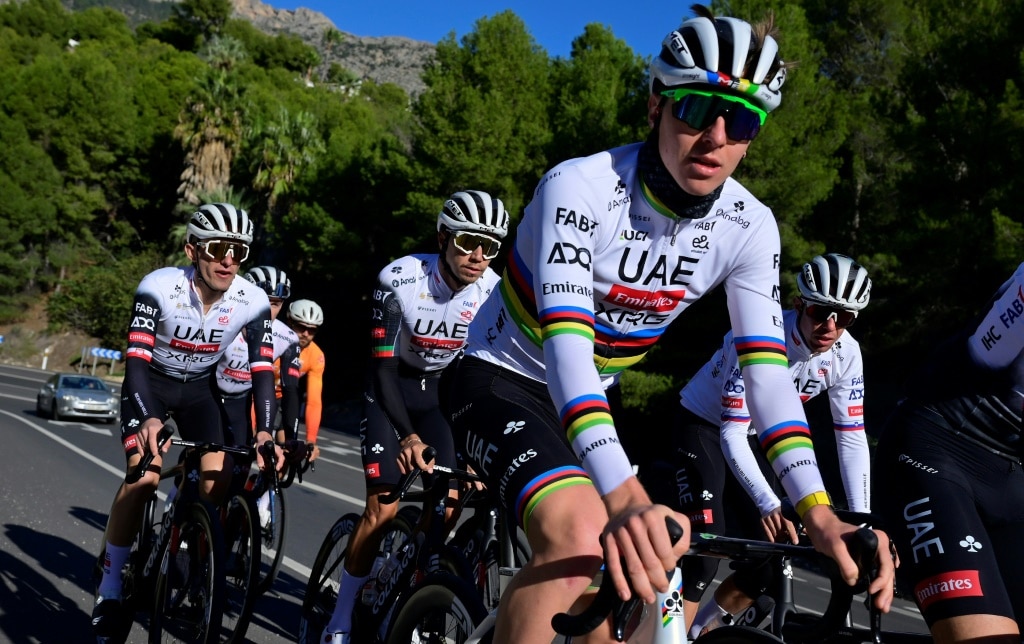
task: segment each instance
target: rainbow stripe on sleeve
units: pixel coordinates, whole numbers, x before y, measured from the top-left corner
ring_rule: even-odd
[[[809,427],[806,422],[792,421],[786,421],[768,428],[759,435],[759,441],[770,462],[773,462],[783,454],[791,449],[805,448],[813,450],[813,444]]]
[[[566,431],[567,437],[571,443],[582,433],[592,427],[599,425],[614,426],[607,398],[602,394],[585,394],[569,401],[564,405],[560,413],[562,424]]]
[[[739,362],[741,368],[756,364],[771,364],[788,368],[788,361],[786,351],[785,341],[781,338],[769,336],[746,336],[735,338],[734,342]]]
[[[552,492],[568,487],[578,485],[594,485],[584,470],[577,466],[564,466],[547,472],[533,479],[525,486],[516,499],[516,515],[519,521],[519,525],[528,531],[530,515],[542,499]]]
[[[542,340],[546,340],[554,336],[564,334],[578,335],[593,343],[595,335],[594,330],[594,317],[592,311],[577,307],[565,306],[558,306],[545,309],[539,313]]]
[[[538,347],[542,346],[541,331],[537,313],[532,285],[532,275],[525,267],[522,259],[514,249],[509,258],[508,264],[499,283],[499,291],[508,311],[516,326],[529,340]]]

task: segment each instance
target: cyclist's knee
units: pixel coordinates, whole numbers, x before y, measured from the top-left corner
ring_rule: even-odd
[[[766,592],[774,577],[774,572],[770,564],[764,564],[738,567],[733,575],[733,581],[737,589],[748,598],[754,599]]]
[[[148,499],[158,489],[160,478],[159,472],[148,471],[137,481],[133,483],[126,483],[122,486],[120,497],[131,502],[141,503]]]
[[[600,536],[608,520],[603,504],[593,488],[581,486],[562,490],[548,496],[538,505],[530,519],[527,533],[534,556],[549,559],[562,559],[570,557],[603,558]],[[590,494],[578,493],[586,490]]]
[[[368,495],[367,502],[362,515],[363,520],[371,531],[375,531],[397,516],[399,506],[397,503],[387,504],[383,504],[379,502],[380,493],[372,493]]]
[[[684,594],[684,599],[693,602],[700,602],[704,594],[716,575],[718,569],[719,561],[711,557],[688,556],[683,558],[682,571]]]

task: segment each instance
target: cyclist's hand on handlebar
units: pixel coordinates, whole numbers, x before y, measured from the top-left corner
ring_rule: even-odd
[[[257,465],[260,470],[265,470],[267,465],[266,463],[267,459],[264,453],[265,446],[268,441],[273,444],[276,470],[281,471],[285,465],[284,454],[282,447],[274,441],[272,436],[269,432],[261,431],[256,434],[256,455]]]
[[[773,510],[761,518],[761,523],[768,541],[775,543],[785,543],[788,538],[788,543],[795,544],[799,542],[796,528],[794,524],[783,516],[781,506]]]
[[[307,443],[307,454],[306,458],[309,463],[312,463],[316,461],[320,454],[320,450],[318,446],[314,443]]]
[[[480,479],[475,481],[469,481],[464,484],[465,490],[474,489],[477,491],[483,491],[485,488],[485,484]],[[467,463],[465,466],[466,471],[472,474],[476,474],[475,470]]]
[[[400,441],[401,452],[396,460],[401,472],[405,474],[416,468],[429,473],[433,473],[433,459],[427,462],[423,457],[423,453],[429,446],[420,439],[417,434],[411,434]]]
[[[819,505],[811,508],[803,515],[805,529],[816,550],[831,557],[837,564],[846,582],[851,586],[856,584],[859,572],[857,567],[848,550],[847,539],[857,530],[857,526],[841,522],[828,505]],[[873,530],[878,538],[878,547],[875,558],[878,569],[876,577],[871,581],[868,590],[876,607],[884,613],[890,610],[894,592],[895,568],[898,563],[891,550],[889,537],[883,530]]]
[[[652,504],[643,488],[635,478],[631,478],[604,496],[604,501],[609,510],[610,519],[602,535],[602,542],[605,553],[606,574],[611,574],[619,598],[627,601],[634,593],[645,603],[654,602],[656,590],[663,592],[669,588],[666,571],[674,569],[678,560],[689,548],[689,520],[666,506]],[[672,516],[684,529],[684,535],[673,548],[665,523],[665,516]]]
[[[159,418],[148,418],[143,422],[138,431],[137,449],[140,455],[166,453],[170,448],[171,444],[169,441],[164,445],[162,451],[158,446],[159,431],[163,428],[164,424]]]

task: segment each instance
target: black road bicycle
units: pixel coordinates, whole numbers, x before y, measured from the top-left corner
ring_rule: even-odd
[[[464,471],[435,466],[433,484],[421,493],[410,493],[411,486],[420,477],[419,469],[406,474],[391,493],[381,497],[381,503],[422,500],[423,514],[402,507],[383,540],[378,555],[383,561],[376,578],[356,603],[353,615],[352,641],[403,644],[414,642],[463,642],[487,614],[478,586],[468,580],[478,578],[461,550],[448,542],[445,521],[449,481],[476,482],[479,477]],[[304,597],[298,642],[312,644],[317,641],[333,612],[348,540],[359,518],[359,514],[351,513],[339,518],[325,538],[314,563]],[[428,450],[423,453],[428,462],[434,455]]]
[[[236,495],[221,509],[199,497],[199,462],[203,453],[219,451],[252,459],[254,449],[173,439],[173,425],[165,425],[158,436],[161,447],[169,441],[184,448],[179,464],[161,471],[161,480],[176,478],[176,490],[158,522],[156,492],[146,503],[142,523],[133,543],[130,556],[122,571],[125,621],[116,637],[100,639],[104,644],[127,641],[137,613],[148,616],[148,642],[243,642],[250,616],[258,571],[259,533],[253,533],[255,507],[247,497]],[[149,453],[125,479],[126,484],[138,481],[151,465],[154,456]],[[97,556],[94,577],[98,584],[105,554],[105,545]]]
[[[277,576],[283,557],[287,531],[287,509],[285,489],[291,486],[296,479],[301,483],[305,472],[316,467],[309,460],[309,451],[305,442],[293,439],[281,443],[285,461],[282,471],[271,477],[268,472],[277,471],[277,458],[271,444],[264,444],[263,456],[271,462],[265,471],[259,470],[251,474],[245,484],[245,495],[249,497],[258,509],[254,511],[257,519],[255,530],[260,533],[260,551],[257,582],[255,592],[257,596],[265,594],[272,586]],[[264,495],[267,509],[265,517],[258,510],[260,500]]]

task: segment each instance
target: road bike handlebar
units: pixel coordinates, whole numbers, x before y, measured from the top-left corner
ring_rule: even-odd
[[[392,491],[381,495],[378,501],[383,504],[391,504],[397,502],[405,497],[411,487],[422,471],[420,468],[414,467],[411,471],[403,475]],[[428,463],[434,460],[436,456],[436,450],[432,447],[428,447],[422,451],[422,459]]]
[[[594,600],[582,613],[575,615],[560,613],[553,616],[551,624],[557,633],[574,637],[579,637],[594,630],[611,614],[614,618],[613,622],[614,634],[619,641],[624,640],[626,619],[641,604],[636,595],[625,601],[619,598],[610,574],[604,574]],[[673,546],[682,538],[685,530],[671,517],[666,517],[665,522]],[[667,571],[668,579],[672,578],[672,571]]]
[[[738,561],[760,561],[781,557],[799,557],[814,563],[829,577],[832,590],[828,606],[821,617],[807,623],[786,623],[784,632],[798,641],[824,641],[827,635],[837,632],[844,624],[854,596],[864,591],[877,574],[875,557],[878,547],[877,535],[870,528],[861,528],[852,534],[847,546],[860,572],[858,582],[853,586],[847,585],[834,561],[808,545],[798,545],[725,537],[705,533],[692,535],[688,555],[707,556]],[[615,637],[620,641],[625,640],[625,626],[634,612],[641,604],[635,596],[623,602],[616,594],[610,575],[604,575],[593,603],[579,615],[558,614],[553,617],[552,624],[557,633],[577,637],[596,629],[609,615],[613,615],[613,629]],[[672,518],[665,518],[674,544],[681,537],[682,531]],[[672,525],[679,531],[674,533]]]
[[[309,460],[312,451],[306,442],[296,439],[289,439],[280,444],[284,453],[286,465],[286,472],[280,484],[282,488],[290,486],[296,478],[301,483],[305,472],[309,470],[315,471],[315,462]]]
[[[403,475],[391,491],[380,496],[378,501],[383,504],[391,504],[406,498],[412,485],[422,472],[420,468],[414,466],[411,471]],[[449,479],[453,479],[463,482],[482,482],[481,478],[473,473],[466,471],[435,464],[434,473],[440,473]],[[436,459],[436,449],[428,446],[422,453],[423,460],[428,463]]]
[[[127,474],[124,480],[126,484],[132,484],[140,480],[152,463],[156,455],[155,453],[146,453],[136,468]],[[158,451],[170,440],[174,432],[174,428],[168,424],[164,424],[158,434]]]

